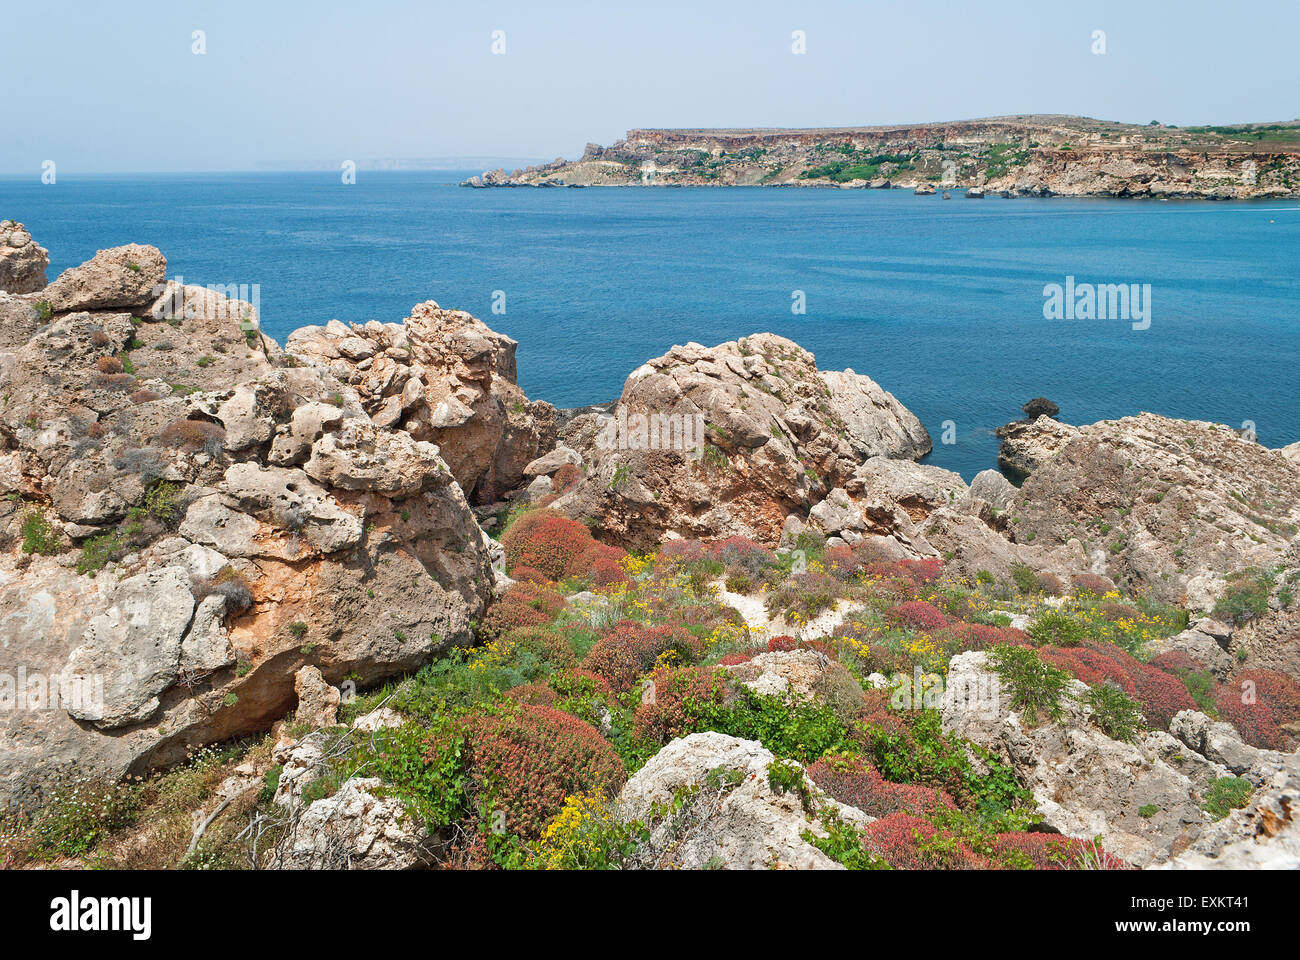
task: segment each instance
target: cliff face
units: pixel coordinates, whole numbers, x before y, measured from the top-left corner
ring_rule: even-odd
[[[1008,196],[1135,196],[1227,199],[1300,195],[1300,123],[1185,128],[1120,124],[1075,117],[1027,116],[903,126],[829,129],[728,129],[630,130],[624,139],[605,147],[589,143],[582,157],[514,171],[490,171],[466,181],[467,186],[786,186],[926,188],[935,185],[1002,193]]]

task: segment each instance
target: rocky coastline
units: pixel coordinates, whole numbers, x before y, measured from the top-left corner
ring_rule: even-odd
[[[253,305],[169,280],[163,251],[137,243],[105,250],[47,283],[48,255],[20,223],[0,222],[0,695],[0,791],[3,865],[272,867],[981,868],[1300,866],[1300,451],[1269,449],[1225,426],[1146,414],[1072,427],[1041,397],[1002,432],[1001,465],[972,480],[920,461],[932,446],[924,425],[883,386],[855,370],[825,371],[798,343],[764,332],[717,345],[681,344],[635,368],[615,402],[562,412],[517,386],[514,342],[467,313],[424,301],[401,322],[304,326],[279,344],[261,332]]]
[[[555,161],[514,171],[492,170],[463,181],[467,187],[704,186],[764,186],[853,189],[908,189],[919,195],[934,195],[945,188],[964,189],[964,197],[1106,197],[1213,200],[1300,197],[1300,126],[1297,122],[1216,127],[1173,127],[1155,123],[1143,126],[1067,116],[1033,115],[889,127],[753,130],[633,130],[609,147],[589,143],[580,159]]]

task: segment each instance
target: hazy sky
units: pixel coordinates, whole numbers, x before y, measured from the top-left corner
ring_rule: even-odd
[[[881,2],[729,0],[686,2],[418,2],[411,0],[189,2],[185,0],[41,0],[35,3],[0,0],[7,97],[0,143],[0,173],[33,173],[53,158],[62,177],[81,172],[335,168],[342,159],[578,156],[588,140],[608,144],[633,126],[831,126],[953,119],[1031,112],[1070,113],[1122,121],[1186,124],[1293,119],[1297,114],[1296,39],[1300,34],[1300,2],[1268,0],[1240,8],[1216,2]],[[1093,30],[1106,31],[1106,55],[1092,54]],[[806,55],[790,52],[795,29],[806,32]],[[505,55],[492,54],[492,33],[505,31]],[[206,54],[192,53],[195,30],[205,31]]]

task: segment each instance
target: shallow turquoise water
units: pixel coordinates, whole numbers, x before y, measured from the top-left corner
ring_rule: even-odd
[[[937,441],[929,461],[970,475],[995,463],[994,427],[1018,416],[1021,402],[1042,394],[1060,403],[1062,420],[1081,423],[1147,410],[1238,425],[1250,420],[1269,447],[1300,440],[1297,363],[1300,352],[1300,203],[1224,203],[1093,200],[914,197],[910,192],[733,188],[699,189],[468,190],[454,186],[464,173],[363,173],[348,187],[329,173],[68,178],[48,187],[33,179],[0,179],[0,216],[22,220],[52,255],[50,277],[105,247],[133,241],[158,245],[186,282],[259,284],[263,327],[280,341],[293,327],[329,320],[399,320],[424,298],[468,310],[519,341],[519,380],[529,395],[566,407],[611,399],[637,364],[689,339],[712,344],[766,329],[790,337],[815,353],[820,367],[868,373],[919,415]],[[1124,320],[1044,320],[1043,287],[1071,275],[1079,282],[1151,284],[1151,328],[1137,332]],[[806,294],[807,313],[790,311],[795,290]],[[492,313],[493,291],[505,292],[505,315]],[[953,423],[956,443],[941,444],[945,420]]]

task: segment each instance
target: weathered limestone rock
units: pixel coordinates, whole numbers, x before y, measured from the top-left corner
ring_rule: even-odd
[[[5,501],[0,517],[0,673],[40,675],[42,707],[0,715],[0,802],[28,797],[75,763],[83,776],[120,777],[179,762],[195,747],[265,731],[295,707],[295,674],[309,665],[328,683],[372,684],[418,668],[450,645],[468,643],[493,591],[492,552],[436,446],[371,421],[352,389],[319,366],[298,364],[257,331],[252,305],[200,287],[151,288],[166,266],[150,247],[110,250],[55,282],[57,305],[47,323],[8,327],[1,355],[0,486],[28,503]],[[19,551],[22,522],[33,511],[44,516],[62,553],[49,557]],[[73,569],[91,540],[104,557],[83,576]],[[62,312],[70,305],[128,312]],[[68,697],[88,683],[94,697]]]
[[[684,817],[690,824],[683,835],[676,835],[683,824],[659,821],[653,828],[649,844],[657,867],[688,869],[843,869],[801,836],[805,830],[822,837],[824,830],[815,816],[804,810],[796,793],[779,793],[769,784],[768,769],[776,757],[758,743],[707,731],[671,741],[625,784],[618,801],[621,817],[649,821],[655,804],[670,804],[677,793],[693,786],[702,786]],[[830,799],[805,777],[807,792],[837,810],[843,818],[862,824],[872,821],[864,813]]]
[[[813,355],[787,339],[770,334],[757,334],[710,348],[694,343],[678,346],[631,372],[617,404],[608,415],[593,409],[566,425],[564,441],[579,451],[587,468],[583,479],[555,502],[555,508],[591,522],[607,536],[635,549],[656,545],[666,534],[707,539],[739,534],[776,544],[789,514],[804,515],[836,487],[844,487],[860,464],[871,456],[917,457],[929,449],[929,437],[915,417],[869,379],[850,372],[828,375],[818,371]]]
[[[141,307],[153,303],[165,279],[166,259],[156,247],[134,244],[98,251],[92,259],[63,273],[40,293],[39,299],[47,303],[54,313]]]
[[[998,511],[1006,510],[1017,489],[1000,471],[990,469],[982,471],[975,476],[969,488],[969,496],[983,500]]]
[[[1019,476],[1028,476],[1053,458],[1061,449],[1078,435],[1078,428],[1057,421],[1046,415],[1040,415],[1037,419],[1017,421],[998,428],[995,433],[1002,439],[999,449],[998,462],[1000,467]]]
[[[431,863],[428,834],[396,798],[377,796],[382,784],[377,778],[354,778],[345,782],[334,796],[313,802],[302,815],[288,847],[284,867],[291,869],[408,869]]]
[[[1209,821],[1198,804],[1211,777],[1226,775],[1226,770],[1210,761],[1181,751],[1169,734],[1153,733],[1133,744],[1113,740],[1089,723],[1090,710],[1078,700],[1087,690],[1080,681],[1072,681],[1062,722],[1028,727],[1011,707],[1011,691],[997,684],[984,652],[967,652],[951,659],[941,714],[944,729],[989,750],[1013,767],[1020,782],[1031,791],[1045,822],[1065,835],[1087,840],[1100,835],[1106,850],[1139,867],[1163,861],[1190,842]],[[1145,818],[1138,811],[1154,805],[1156,814]],[[1172,763],[1171,748],[1183,759]]]
[[[1205,610],[1212,607],[1227,575],[1245,568],[1277,564],[1300,525],[1300,466],[1221,425],[1143,415],[1089,425],[1027,479],[1010,507],[1020,522],[1013,525],[1015,540],[1049,547],[1081,538],[1090,555],[1100,551],[1111,579],[1149,590],[1156,598]]]
[[[340,691],[328,684],[317,667],[309,665],[302,668],[295,674],[295,692],[298,698],[298,704],[295,714],[295,720],[306,723],[313,729],[332,726],[337,722],[337,711],[340,701]]]
[[[434,301],[418,304],[404,323],[331,324],[301,328],[290,335],[286,349],[296,357],[327,369],[356,391],[365,410],[380,428],[401,428],[417,440],[436,444],[459,484],[474,503],[491,503],[523,481],[525,467],[554,445],[554,410],[549,404],[530,402],[516,383],[515,352],[517,344],[463,311],[442,310]]]
[[[107,609],[89,619],[81,643],[70,655],[64,676],[85,686],[103,683],[103,704],[77,703],[68,711],[74,718],[90,722],[101,729],[113,729],[148,719],[160,708],[159,695],[176,681],[181,659],[182,643],[193,618],[195,604],[188,573],[181,568],[167,567],[124,580],[111,594]]]
[[[36,244],[23,224],[10,220],[2,220],[0,224],[0,291],[15,294],[35,293],[46,286],[46,270],[49,264],[48,251]]]
[[[304,468],[309,476],[327,485],[347,490],[369,490],[396,499],[413,496],[427,490],[446,486],[453,479],[437,445],[424,441],[414,440],[404,432],[385,431],[368,420],[348,419],[338,432],[325,434],[313,446],[311,456]]]

